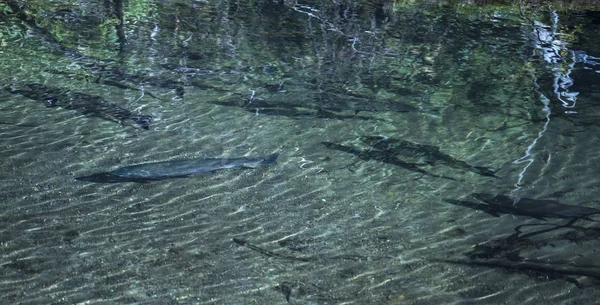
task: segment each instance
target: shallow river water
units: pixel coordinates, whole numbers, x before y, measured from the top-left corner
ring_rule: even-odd
[[[594,304],[600,297],[599,228],[600,197],[600,12],[589,9],[558,11],[549,6],[490,5],[386,2],[157,1],[65,1],[0,2],[0,81],[4,89],[0,91],[0,293],[4,304]],[[163,162],[143,169],[150,179],[136,177],[129,165]],[[278,153],[276,163],[249,160]]]

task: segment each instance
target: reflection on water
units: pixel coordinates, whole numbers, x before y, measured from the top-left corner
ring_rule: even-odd
[[[327,3],[174,1],[88,1],[84,4],[67,1],[17,1],[0,5],[0,36],[3,58],[0,80],[6,90],[0,90],[1,235],[3,280],[2,295],[13,304],[83,303],[272,304],[289,303],[308,304],[533,304],[594,303],[600,294],[595,250],[598,246],[598,99],[598,14],[591,10],[562,11],[526,6],[369,2]],[[215,170],[249,167],[253,170]]]
[[[533,29],[530,36],[536,53],[539,53],[542,65],[552,77],[552,95],[548,96],[539,90],[545,86],[535,81],[535,90],[538,95],[542,105],[542,110],[545,115],[545,122],[537,136],[526,149],[525,155],[514,161],[515,164],[526,164],[519,175],[516,186],[519,190],[524,183],[523,180],[528,168],[536,161],[534,154],[537,143],[546,132],[550,123],[552,113],[550,103],[553,98],[557,99],[566,110],[563,109],[559,110],[567,114],[577,114],[576,107],[576,103],[579,92],[573,91],[569,91],[575,81],[571,76],[575,68],[575,64],[579,64],[579,69],[590,69],[597,64],[596,57],[587,55],[584,51],[570,49],[568,40],[573,38],[567,33],[561,31],[559,24],[559,16],[555,10],[550,13],[550,19],[551,25],[547,25],[537,20],[533,21]]]

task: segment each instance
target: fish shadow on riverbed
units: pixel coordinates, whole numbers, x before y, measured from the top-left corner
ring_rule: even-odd
[[[143,183],[174,178],[182,178],[194,175],[205,174],[211,173],[218,170],[229,169],[253,169],[262,166],[269,166],[277,163],[276,160],[280,154],[277,153],[258,157],[246,158],[201,158],[185,160],[176,160],[160,162],[147,163],[123,167],[107,172],[96,173],[88,176],[76,177],[75,180],[81,181],[101,183],[113,183],[130,182]]]
[[[580,288],[588,286],[597,286],[600,282],[600,265],[596,264],[597,260],[594,249],[600,237],[600,230],[597,226],[579,225],[575,223],[584,219],[576,217],[563,224],[528,224],[520,225],[514,228],[515,233],[506,237],[499,234],[475,245],[468,251],[462,254],[466,257],[447,257],[433,260],[438,262],[498,269],[507,272],[524,274],[535,280],[547,281],[559,279],[574,283]],[[542,225],[545,228],[531,231],[531,229]],[[586,279],[591,278],[592,282]]]
[[[515,198],[505,195],[494,195],[482,193],[475,193],[470,195],[486,203],[481,203],[459,200],[445,199],[446,202],[483,211],[493,216],[498,217],[502,214],[525,216],[541,220],[552,218],[557,219],[568,219],[564,224],[550,222],[521,224],[514,228],[514,233],[506,237],[500,234],[477,244],[464,254],[468,258],[446,258],[433,260],[439,262],[464,265],[495,268],[510,272],[515,272],[527,275],[534,279],[547,281],[556,279],[560,279],[571,282],[581,288],[600,283],[600,265],[591,264],[586,261],[596,261],[594,248],[600,237],[600,228],[593,216],[600,214],[600,209],[581,206],[563,204],[553,200],[522,198]],[[591,277],[593,283],[585,279]],[[577,247],[578,251],[574,252],[573,247]],[[585,221],[589,223],[583,224],[578,224]],[[478,236],[483,232],[477,232]],[[567,257],[561,259],[557,257]]]
[[[479,175],[498,178],[493,170],[485,167],[473,166],[463,161],[454,158],[440,151],[438,147],[430,145],[425,145],[403,140],[380,136],[363,136],[358,139],[369,147],[364,149],[328,142],[322,142],[329,149],[337,150],[353,154],[364,160],[375,160],[402,167],[408,170],[435,177],[453,180],[457,180],[455,178],[434,174],[421,168],[424,166],[432,166],[440,164],[460,170],[472,172]],[[414,160],[414,162],[408,162],[404,159]]]
[[[491,177],[497,177],[494,170],[486,167],[476,166],[471,165],[461,160],[455,158],[441,151],[437,146],[421,144],[404,140],[381,136],[363,136],[359,139],[366,144],[376,149],[400,156],[417,159],[419,162],[433,166],[439,163],[453,168],[474,173],[479,175]]]
[[[363,160],[368,161],[374,160],[393,165],[398,166],[411,171],[434,177],[455,180],[455,178],[435,174],[418,167],[426,164],[411,163],[400,160],[396,154],[392,152],[373,149],[362,150],[354,147],[328,142],[322,142],[327,148],[352,154]]]

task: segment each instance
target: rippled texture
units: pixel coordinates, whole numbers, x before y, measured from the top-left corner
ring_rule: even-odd
[[[59,1],[15,1],[0,4],[1,81],[0,100],[0,241],[2,247],[0,293],[9,304],[251,304],[593,304],[600,297],[598,260],[598,202],[600,83],[600,15],[594,5],[571,11],[557,11],[524,3],[491,5],[386,2],[156,1]],[[163,171],[182,160],[236,160],[280,153],[276,164],[245,170],[218,170],[209,174],[152,181],[78,181],[73,178],[115,172],[133,165],[160,162]]]

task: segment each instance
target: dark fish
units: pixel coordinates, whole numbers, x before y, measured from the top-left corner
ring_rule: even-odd
[[[358,119],[367,120],[371,118],[354,114],[340,114],[325,109],[312,107],[307,107],[304,105],[285,103],[277,103],[272,101],[268,101],[260,99],[255,99],[250,102],[245,101],[242,97],[215,102],[209,102],[209,103],[222,106],[233,106],[242,108],[249,112],[259,114],[280,116],[284,116],[295,119],[311,119],[318,118],[337,119],[341,120],[346,119]]]
[[[365,143],[380,150],[389,152],[406,157],[415,158],[422,162],[426,163],[430,165],[434,165],[439,162],[447,166],[472,172],[484,176],[490,176],[495,177],[495,171],[485,167],[473,166],[463,161],[456,159],[451,156],[440,151],[438,146],[426,145],[398,139],[381,136],[364,136],[359,139]]]
[[[300,99],[289,98],[285,99],[273,97],[273,99],[267,100],[255,98],[250,101],[246,98],[241,96],[234,96],[226,100],[210,102],[217,105],[240,107],[252,112],[281,115],[292,117],[308,116],[316,118],[327,118],[344,119],[348,118],[369,119],[368,117],[358,116],[358,112],[377,112],[381,111],[402,112],[419,112],[418,108],[407,104],[392,102],[384,102],[362,98],[336,96],[335,98],[328,97],[324,94],[314,97],[309,96],[304,96]],[[348,111],[353,112],[353,115],[339,113]]]
[[[384,151],[376,150],[362,150],[355,148],[334,143],[328,142],[322,142],[327,148],[331,149],[345,152],[353,154],[362,159],[367,161],[371,160],[375,160],[390,164],[396,165],[411,171],[420,173],[422,174],[445,179],[456,180],[456,179],[449,177],[437,175],[424,170],[418,167],[419,165],[423,165],[425,164],[410,163],[400,160],[396,154]]]
[[[384,101],[373,99],[369,99],[365,97],[354,97],[346,95],[325,92],[323,93],[319,93],[312,103],[327,110],[336,111],[353,111],[357,113],[362,111],[371,112],[380,112],[384,111],[395,112],[420,112],[419,108],[408,104],[398,102]]]
[[[301,107],[289,104],[282,104],[280,105],[275,103],[262,100],[255,100],[251,103],[241,104],[237,101],[230,101],[216,102],[208,102],[210,103],[223,106],[237,106],[242,108],[249,112],[259,114],[280,116],[284,116],[295,119],[310,119],[319,118],[336,119],[340,120],[347,119],[359,119],[366,120],[371,118],[353,114],[351,115],[339,114],[325,109]]]
[[[320,109],[314,110],[306,110],[294,108],[284,108],[280,107],[278,108],[246,108],[247,111],[256,113],[257,114],[273,115],[278,116],[284,116],[295,119],[313,119],[317,118],[322,119],[338,119],[336,120],[353,119],[366,120],[371,119],[365,116],[355,115],[347,115],[339,114],[329,111]]]
[[[504,195],[494,195],[482,193],[475,193],[470,195],[484,202],[487,204],[479,204],[471,202],[454,200],[449,199],[445,201],[450,203],[469,207],[482,210],[492,215],[497,216],[500,214],[507,214],[527,216],[543,220],[546,218],[571,218],[584,217],[600,213],[600,209],[580,206],[562,204],[556,201],[524,198],[519,199]]]
[[[76,109],[82,113],[100,117],[108,120],[117,121],[121,123],[127,120],[131,120],[144,129],[149,129],[149,126],[152,121],[152,117],[148,115],[144,115],[136,114],[115,104],[106,101],[98,96],[94,96],[79,92],[62,89],[48,87],[40,84],[28,84],[29,90],[20,90],[12,88],[5,89],[14,94],[19,94],[34,100],[43,101],[47,107],[53,107],[57,106],[68,109]]]
[[[112,183],[119,182],[144,182],[182,177],[215,171],[215,170],[226,169],[254,168],[260,166],[265,166],[275,164],[278,157],[279,153],[253,158],[234,158],[230,159],[224,158],[201,158],[186,160],[178,160],[161,162],[147,163],[119,168],[110,172],[99,173],[89,176],[75,178],[76,180],[94,182]]]

